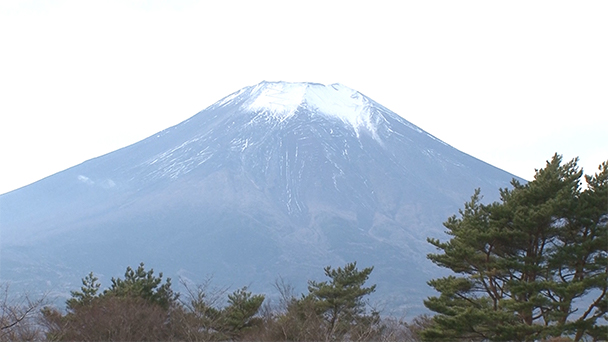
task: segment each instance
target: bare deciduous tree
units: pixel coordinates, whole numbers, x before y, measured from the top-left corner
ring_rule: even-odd
[[[0,284],[0,341],[14,341],[18,340],[22,341],[35,340],[42,338],[42,331],[36,320],[40,310],[45,300],[46,296],[44,295],[37,299],[32,299],[29,294],[23,293],[16,297],[11,295],[8,284]]]

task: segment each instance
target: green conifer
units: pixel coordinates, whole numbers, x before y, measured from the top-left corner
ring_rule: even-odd
[[[425,301],[426,306],[437,313],[431,326],[423,332],[423,337],[430,340],[447,339],[532,340],[569,335],[578,341],[586,335],[594,338],[606,332],[605,322],[607,309],[608,239],[606,230],[608,219],[607,163],[601,164],[599,174],[586,176],[587,188],[582,191],[581,184],[582,171],[578,168],[576,159],[562,165],[562,157],[556,154],[544,169],[537,170],[534,180],[525,185],[513,180],[511,190],[501,189],[501,202],[486,205],[480,204],[480,193],[478,189],[457,218],[453,216],[444,224],[451,239],[445,243],[435,239],[427,240],[441,252],[428,255],[429,259],[438,265],[452,270],[456,275],[433,280],[428,283],[441,294]],[[582,302],[586,302],[585,307],[577,308]]]

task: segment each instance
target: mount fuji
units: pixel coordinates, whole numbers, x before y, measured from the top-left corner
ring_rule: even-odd
[[[373,300],[391,309],[404,310],[408,315],[422,312],[422,300],[431,293],[425,282],[443,273],[425,258],[432,250],[426,237],[445,238],[442,222],[459,210],[478,187],[487,201],[497,200],[498,189],[509,187],[512,175],[453,148],[364,95],[340,84],[326,85],[306,83],[264,82],[235,92],[183,122],[129,146],[88,161],[11,192],[0,195],[0,281],[10,281],[22,288],[34,288],[64,295],[80,286],[79,280],[92,270],[106,287],[111,276],[120,276],[126,267],[142,262],[169,277],[201,282],[211,275],[215,284],[236,287],[248,285],[253,292],[274,294],[273,284],[279,277],[304,292],[308,279],[323,279],[323,266],[341,266],[355,260],[360,267],[375,266],[369,281],[378,285]]]

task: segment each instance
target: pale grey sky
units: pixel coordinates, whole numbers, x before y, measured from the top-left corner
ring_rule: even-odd
[[[261,81],[308,81],[328,84],[341,83],[368,96],[457,149],[528,180],[556,151],[568,159],[578,156],[587,173],[593,172],[608,155],[608,1],[204,1],[1,1],[0,8],[0,193],[6,192],[137,141],[184,120],[232,92]]]

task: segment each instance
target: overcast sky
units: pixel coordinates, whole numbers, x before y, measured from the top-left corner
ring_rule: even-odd
[[[0,193],[13,190],[92,158],[136,142],[184,120],[232,92],[261,81],[308,81],[328,84],[341,83],[368,96],[447,143],[491,164],[528,180],[556,151],[568,159],[579,156],[586,173],[593,173],[608,153],[608,1],[203,1],[2,1],[0,10]]]

